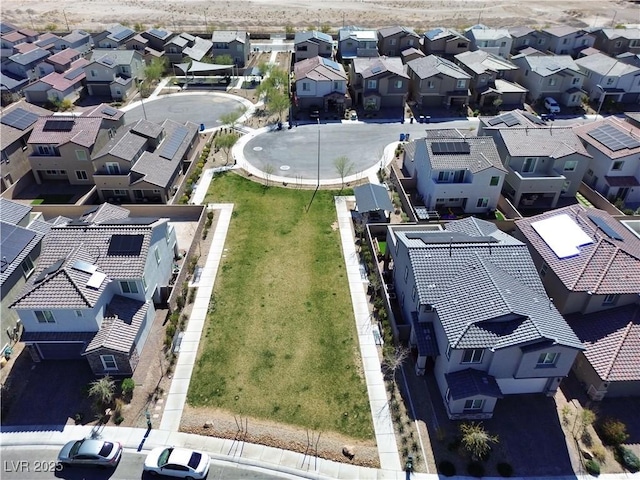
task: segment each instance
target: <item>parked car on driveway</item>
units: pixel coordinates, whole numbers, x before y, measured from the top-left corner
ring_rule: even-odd
[[[144,471],[152,475],[161,475],[180,478],[196,480],[202,479],[206,477],[208,473],[210,465],[210,458],[206,453],[183,448],[171,447],[159,447],[154,449],[147,455],[144,465]]]
[[[68,442],[61,450],[58,456],[58,463],[64,466],[80,465],[104,467],[116,467],[122,455],[122,447],[120,443],[116,442],[111,442],[100,439],[85,438],[87,439]]]
[[[546,97],[544,100],[544,105],[545,107],[550,113],[555,114],[560,113],[560,106],[556,100],[551,97]]]
[[[320,111],[319,107],[315,106],[311,106],[309,110],[309,117],[312,119],[318,119],[320,115]]]

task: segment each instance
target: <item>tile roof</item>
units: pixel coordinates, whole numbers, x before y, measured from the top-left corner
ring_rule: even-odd
[[[430,40],[430,41],[434,41],[443,38],[449,38],[458,39],[462,41],[469,42],[469,39],[465,37],[462,33],[452,29],[443,27],[438,27],[440,28],[435,28],[424,33],[424,37]]]
[[[542,31],[552,36],[558,37],[562,37],[576,33],[582,30],[566,25],[559,25],[561,26],[556,26],[542,29]]]
[[[0,197],[0,221],[8,223],[12,225],[16,225],[29,215],[32,209],[31,207],[23,204]]]
[[[586,347],[584,355],[599,376],[604,381],[640,381],[640,307],[636,305],[630,305],[623,307],[594,313],[587,315],[571,315],[566,317],[569,324]]]
[[[578,59],[574,62],[581,68],[609,77],[617,77],[627,75],[637,76],[640,72],[640,68],[617,60],[603,53],[595,53]]]
[[[472,77],[467,73],[461,67],[450,61],[435,55],[428,55],[428,56],[412,60],[407,63],[409,69],[411,69],[421,79],[429,78],[436,75],[443,74],[456,79],[469,79]]]
[[[72,63],[71,67],[65,73],[52,72],[39,80],[46,83],[56,90],[63,92],[70,88],[81,86],[81,82],[87,77],[84,71],[68,79],[70,73],[78,69],[82,69],[87,63],[86,59],[80,58]]]
[[[87,346],[83,354],[85,355],[100,349],[104,349],[129,354],[134,346],[135,341],[146,315],[150,304],[118,295],[114,295],[107,307],[103,321],[99,331]]]
[[[570,70],[579,73],[580,69],[571,56],[567,55],[527,55],[523,57],[529,65],[532,72],[544,77],[556,74],[564,70]]]
[[[509,33],[512,37],[513,38],[518,38],[523,37],[530,34],[534,32],[536,32],[536,30],[526,26],[518,26],[516,27],[510,28],[508,29]]]
[[[35,49],[40,48],[34,43],[22,43],[15,46],[14,47],[14,51],[18,53],[26,53]]]
[[[85,110],[80,116],[98,117],[102,117],[108,120],[116,121],[123,117],[125,112],[113,107],[106,103],[98,104],[95,108],[89,110]],[[104,112],[106,108],[110,113],[112,108],[115,112],[112,116]]]
[[[3,285],[20,266],[25,259],[35,248],[45,235],[51,225],[41,221],[36,228],[31,222],[26,228],[18,225],[11,221],[5,221],[11,219],[11,217],[19,216],[18,212],[19,208],[10,206],[9,204],[17,205],[15,203],[1,198],[0,209],[2,212],[2,219],[0,222],[0,229],[3,233],[3,240],[10,243],[2,246],[3,249],[10,250],[15,253],[8,260],[4,254],[0,260],[2,268],[0,270],[0,286]],[[12,234],[9,238],[5,238],[5,234],[11,231],[16,231],[17,235]],[[41,227],[43,223],[47,228]]]
[[[612,150],[589,135],[592,131],[606,125],[609,125],[626,134],[635,140],[640,141],[640,128],[630,123],[612,116],[600,120],[573,127],[573,130],[584,143],[593,147],[601,152],[607,157],[613,160],[618,158],[640,154],[640,147],[630,148],[625,147],[615,151]]]
[[[52,33],[48,32],[46,32],[38,37],[38,39],[36,43],[39,47],[46,48],[50,47],[51,46],[57,41],[61,39],[60,37]]]
[[[312,31],[300,32],[296,32],[294,38],[294,44],[310,41],[316,43],[319,41],[324,42],[331,44],[334,42],[331,36],[325,33],[313,30]]]
[[[193,46],[186,46],[183,50],[183,54],[193,59],[194,60],[199,61],[208,54],[211,50],[213,46],[213,42],[207,39],[199,37],[195,37]]]
[[[33,131],[29,139],[29,144],[46,144],[58,146],[70,142],[89,148],[93,146],[101,128],[103,119],[100,117],[74,117],[56,116],[56,120],[72,119],[75,123],[70,131],[45,131],[44,128],[47,120],[50,120],[55,117],[40,117],[34,125]]]
[[[518,70],[517,66],[511,62],[501,57],[482,50],[472,51],[465,52],[455,55],[455,59],[460,63],[464,65],[477,74],[483,73],[487,71],[500,72]]]
[[[506,29],[497,29],[488,27],[482,24],[478,24],[466,29],[465,32],[473,35],[476,40],[496,40],[507,37],[507,38],[511,38],[509,31]]]
[[[308,79],[316,81],[329,81],[340,80],[345,81],[348,77],[342,65],[337,62],[321,57],[315,56],[295,63],[294,68],[296,82],[303,79]]]
[[[412,29],[408,27],[396,26],[388,27],[378,29],[378,33],[384,38],[403,33],[407,36],[411,36],[419,39],[419,35]]]
[[[2,35],[1,39],[12,43],[15,42],[26,39],[26,36],[17,31],[15,31]]]
[[[133,133],[127,129],[123,129],[115,137],[109,140],[99,152],[92,156],[92,160],[94,161],[105,155],[109,154],[120,159],[131,162],[139,155],[141,150],[143,150],[147,143],[148,139],[140,135]]]
[[[236,30],[217,30],[212,33],[211,41],[215,43],[229,43],[235,41],[237,41],[241,43],[245,43],[248,38],[248,35],[246,31]]]
[[[627,28],[623,29],[611,28],[604,28],[600,30],[605,36],[612,40],[619,38],[623,38],[631,40],[636,39],[640,39],[640,28]]]
[[[90,61],[94,61],[102,64],[110,68],[114,68],[117,65],[130,65],[134,57],[140,55],[138,51],[132,50],[110,49],[94,49],[90,57]],[[109,62],[110,59],[113,63]],[[107,63],[104,63],[106,59]]]
[[[380,75],[391,74],[405,78],[409,78],[405,71],[405,67],[400,57],[386,57],[360,57],[353,59],[353,63],[354,71],[359,74],[365,79]]]
[[[75,30],[61,38],[64,40],[70,43],[75,43],[85,39],[87,39],[87,41],[90,41],[91,36],[88,32],[81,30]]]
[[[73,60],[80,57],[81,53],[72,48],[67,48],[47,58],[47,62],[61,64],[61,65],[69,63]]]
[[[397,239],[407,246],[420,304],[431,305],[435,308],[449,343],[455,348],[503,348],[535,342],[541,339],[551,340],[566,346],[581,349],[581,344],[547,296],[526,245],[501,231],[493,223],[472,218],[446,223],[446,231],[395,231]]]
[[[537,251],[569,291],[590,292],[598,295],[617,294],[632,294],[637,295],[640,290],[640,239],[628,230],[608,213],[594,208],[586,208],[578,204],[551,211],[532,217],[516,220],[515,224],[525,237],[530,245]],[[560,259],[533,228],[531,223],[566,213],[594,242],[589,244],[579,247],[580,254],[574,256]],[[621,240],[612,239],[600,229],[589,216],[600,218],[623,239]]]
[[[3,150],[19,139],[29,135],[33,128],[33,124],[23,130],[0,123],[0,137],[2,140],[2,148]],[[52,115],[50,111],[27,102],[23,100],[12,104],[0,112],[0,118],[17,109],[20,109],[37,114],[39,116],[47,116]]]
[[[571,127],[531,128],[514,127],[499,130],[499,135],[507,150],[511,156],[542,156],[557,159],[577,153],[591,159],[591,155],[587,152],[582,143]]]
[[[343,41],[351,38],[352,39],[358,42],[365,41],[372,41],[377,42],[377,31],[373,30],[356,28],[351,28],[348,27],[339,29],[338,33],[339,41]]]
[[[497,398],[502,398],[503,396],[494,376],[490,375],[486,372],[470,368],[467,369],[445,374],[445,377],[452,400],[457,400],[479,396],[479,395]]]
[[[9,60],[23,66],[28,66],[43,60],[49,56],[50,52],[41,48],[37,48],[29,51],[25,53],[18,53],[10,56]]]

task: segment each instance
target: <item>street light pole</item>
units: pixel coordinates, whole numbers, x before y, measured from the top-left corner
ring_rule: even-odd
[[[320,183],[320,120],[318,117],[317,121],[318,129],[317,156],[317,182],[315,190],[308,206],[306,210],[308,212],[315,197],[319,189]]]
[[[601,94],[599,106],[597,111],[596,116],[594,121],[597,121],[606,96],[605,90],[604,89],[601,85],[597,84],[596,86],[601,92]]]

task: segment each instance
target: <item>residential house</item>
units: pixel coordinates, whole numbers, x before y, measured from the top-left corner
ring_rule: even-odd
[[[137,81],[143,78],[144,72],[144,60],[139,52],[132,50],[105,50],[95,49],[90,58],[89,64],[85,66],[86,80],[86,86],[89,95],[109,98],[114,101],[120,101],[126,98],[137,86]]]
[[[586,93],[582,88],[584,76],[576,62],[568,55],[554,56],[553,55],[519,55],[512,57],[511,61],[520,68],[518,83],[529,90],[529,98],[533,101],[538,101],[546,97],[552,97],[561,104],[569,107],[580,106]]]
[[[466,51],[470,50],[470,40],[459,32],[449,28],[439,27],[425,32],[423,36],[422,50],[427,55],[436,55],[448,58],[453,58],[453,56]]]
[[[166,43],[164,47],[165,56],[171,64],[181,63],[186,55],[184,52],[185,48],[193,47],[195,44],[196,38],[200,38],[184,32],[175,36]],[[199,61],[203,58],[202,57],[198,59],[194,58],[193,59]],[[211,49],[212,43],[209,49]]]
[[[144,56],[144,50],[148,47],[149,41],[148,39],[144,37],[139,33],[127,40],[125,44],[125,49],[130,50],[135,50],[141,52]]]
[[[479,117],[478,131],[477,136],[490,136],[497,140],[500,130],[511,128],[548,128],[547,123],[537,116],[524,110],[516,109],[496,116],[488,117],[483,116]]]
[[[211,40],[205,39],[201,37],[194,37],[193,42],[188,42],[187,46],[185,46],[182,52],[187,59],[198,61],[202,61],[206,57],[213,56],[213,43]]]
[[[16,53],[15,49],[19,44],[28,43],[28,37],[17,30],[15,30],[0,35],[0,58],[3,60]]]
[[[378,36],[376,30],[365,30],[351,26],[339,29],[338,36],[338,56],[341,61],[348,61],[358,57],[375,57],[379,56],[378,49]]]
[[[418,58],[407,63],[407,73],[410,79],[409,97],[421,108],[434,107],[447,107],[468,104],[470,93],[469,89],[471,76],[455,63],[435,55],[429,55],[422,58]]]
[[[404,106],[409,87],[409,77],[400,57],[369,57],[367,58],[356,58],[351,62],[349,75],[351,96],[357,105],[363,106],[365,110],[377,111],[383,108],[398,108],[402,118],[404,114]]]
[[[79,98],[81,93],[84,88],[85,74],[84,68],[89,62],[83,58],[79,58],[70,63],[68,70],[64,73],[52,72],[26,87],[23,92],[28,102],[38,104],[55,103],[67,100],[73,103]]]
[[[380,55],[391,57],[400,57],[402,52],[410,48],[419,48],[420,44],[420,37],[412,28],[395,26],[378,29],[377,33],[378,39],[378,51]]]
[[[57,35],[50,32],[46,32],[41,34],[35,42],[36,46],[39,48],[47,50],[51,53],[57,53],[53,51],[55,46],[61,46],[61,38]]]
[[[403,322],[411,327],[410,340],[417,375],[434,375],[449,419],[491,419],[498,400],[508,395],[531,394],[554,395],[583,346],[546,294],[526,245],[500,230],[491,222],[471,217],[447,223],[443,232],[417,226],[395,225],[387,227],[387,253],[392,261],[394,290],[402,313]]]
[[[509,28],[508,30],[512,40],[511,54],[515,55],[519,53],[524,49],[529,48],[533,48],[540,51],[546,51],[549,37],[541,31],[524,26],[519,26],[517,27]]]
[[[22,78],[14,74],[0,70],[0,97],[2,106],[7,105],[13,102],[20,100],[22,90],[30,81],[26,78]]]
[[[516,235],[526,241],[546,289],[577,335],[587,348],[576,360],[573,370],[592,400],[600,400],[606,396],[640,395],[640,370],[637,356],[640,333],[638,294],[640,290],[640,237],[605,211],[576,205],[532,217],[516,221]]]
[[[301,32],[295,32],[294,43],[295,62],[318,56],[333,59],[333,40],[331,36],[327,34],[313,30],[309,31]]]
[[[640,205],[640,127],[612,116],[598,121],[574,127],[574,132],[579,136],[587,151],[593,158],[584,176],[584,182],[612,202],[621,201],[633,208]]]
[[[506,176],[502,191],[515,207],[520,209],[533,208],[555,208],[562,197],[570,198],[575,197],[583,177],[589,166],[592,157],[586,150],[577,136],[570,127],[536,128],[525,127],[499,128],[494,136],[499,155],[508,172]]]
[[[91,36],[88,32],[81,30],[73,30],[73,31],[61,38],[63,48],[59,48],[62,50],[69,48],[73,49],[79,52],[84,55],[88,53],[93,47],[93,40]]]
[[[94,34],[93,41],[96,49],[124,49],[127,41],[131,38],[136,35],[136,32],[130,28],[119,24],[117,24],[110,27],[106,30],[95,35]]]
[[[415,48],[409,48],[401,52],[400,56],[403,64],[405,64],[412,60],[419,58],[425,57],[426,56],[424,52]]]
[[[139,34],[141,37],[147,40],[147,47],[158,52],[164,51],[164,46],[169,40],[175,36],[175,35],[172,31],[163,29],[152,28],[144,31]]]
[[[0,329],[10,335],[10,339],[17,339],[20,329],[17,324],[18,316],[16,312],[9,307],[23,288],[27,280],[34,272],[40,253],[42,240],[52,225],[42,220],[41,216],[32,214],[30,206],[10,201],[4,198],[0,198],[0,232],[2,247],[2,258],[0,262],[0,278],[1,304]]]
[[[546,45],[546,50],[558,55],[570,55],[575,58],[582,49],[594,46],[595,41],[595,37],[585,30],[580,28],[576,28],[565,25],[542,29],[542,33],[548,37],[548,41]]]
[[[417,193],[428,211],[444,210],[457,207],[466,213],[487,213],[496,210],[506,170],[503,166],[494,142],[488,137],[466,137],[456,130],[427,130],[424,138],[417,139],[405,144],[403,160],[403,170],[415,181]]]
[[[340,112],[352,105],[347,90],[347,83],[348,77],[342,65],[332,60],[318,56],[297,62],[294,66],[295,84],[295,91],[293,95],[293,99],[296,106],[302,109],[313,107],[322,108],[325,112],[334,111]]]
[[[178,255],[175,231],[166,218],[130,218],[128,210],[108,204],[90,209],[84,216],[54,227],[46,235],[37,268],[12,306],[18,314],[24,328],[22,339],[32,357],[38,360],[86,358],[95,375],[130,376],[136,367],[155,317],[155,305],[163,300],[172,274],[174,258]]]
[[[114,132],[123,122],[123,118],[94,115],[92,116],[56,116],[40,117],[35,123],[28,141],[29,151],[29,160],[36,183],[41,184],[48,181],[65,181],[72,185],[94,185],[93,175],[94,169],[91,163],[91,157],[94,151],[99,151],[107,142]]]
[[[517,105],[522,106],[525,101],[527,90],[515,82],[518,76],[518,67],[507,59],[481,50],[470,52],[464,52],[455,56],[455,62],[471,75],[471,88],[472,100],[480,106],[487,105],[494,105],[499,101],[499,106],[506,105]]]
[[[575,61],[585,76],[584,88],[588,93],[590,100],[608,100],[621,103],[630,103],[637,104],[640,99],[640,68],[615,59],[603,53],[599,53],[580,58]]]
[[[232,30],[217,30],[213,32],[211,40],[213,45],[211,54],[215,63],[217,57],[225,55],[230,56],[234,65],[243,69],[248,62],[251,50],[250,37],[248,31]]]
[[[39,116],[51,115],[49,111],[24,101],[18,101],[0,112],[0,137],[2,141],[0,166],[2,177],[0,184],[1,193],[12,188],[12,195],[18,194],[29,181],[31,168],[28,157],[28,139]]]
[[[627,28],[623,29],[611,28],[603,28],[590,32],[595,38],[594,47],[614,57],[620,54],[625,53],[640,54],[640,28]]]
[[[182,174],[186,169],[185,165],[198,139],[198,125],[188,122],[183,125],[169,119],[165,120],[161,125],[143,119],[122,129],[92,156],[94,172],[93,177],[100,201],[124,203],[167,203],[173,197]]]
[[[497,29],[488,27],[482,24],[476,24],[465,31],[465,35],[470,41],[470,50],[474,51],[479,49],[505,58],[509,58],[512,45],[512,38],[507,29]]]
[[[20,79],[26,79],[32,81],[50,72],[44,70],[40,70],[39,67],[50,54],[48,50],[37,48],[25,53],[17,53],[10,56],[2,66],[3,73],[8,73],[13,75]]]
[[[60,73],[64,73],[68,71],[71,67],[72,63],[81,58],[82,58],[82,54],[78,51],[72,48],[68,48],[50,56],[44,61],[49,64],[53,67],[53,71]]]

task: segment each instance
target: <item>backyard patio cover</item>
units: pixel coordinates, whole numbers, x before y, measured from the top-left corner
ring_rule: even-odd
[[[367,184],[354,188],[354,195],[355,193],[357,207],[359,212],[365,212],[381,210],[393,211],[393,205],[389,197],[389,194],[384,186],[371,184]]]
[[[228,69],[233,68],[233,65],[209,64],[204,62],[192,61],[191,64],[187,63],[182,63],[174,65],[185,73],[195,73],[214,72]]]

